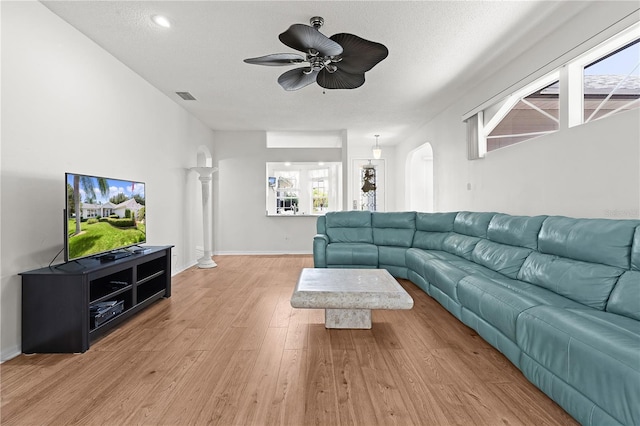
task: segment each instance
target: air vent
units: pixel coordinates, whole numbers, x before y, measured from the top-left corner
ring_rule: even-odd
[[[184,100],[196,100],[196,99],[193,95],[188,92],[176,92],[176,94],[182,98]]]

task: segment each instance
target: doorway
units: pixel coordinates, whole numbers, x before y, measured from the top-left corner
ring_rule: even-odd
[[[405,176],[406,184],[406,203],[408,210],[423,212],[434,212],[434,200],[433,163],[434,159],[432,145],[427,142],[409,153],[406,164],[406,172]]]

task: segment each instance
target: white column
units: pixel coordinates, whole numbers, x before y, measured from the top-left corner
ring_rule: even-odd
[[[198,268],[213,268],[217,266],[212,257],[211,210],[211,186],[212,176],[218,169],[214,167],[194,167],[190,169],[197,172],[202,186],[203,223],[203,238],[204,252],[202,257],[198,261]]]

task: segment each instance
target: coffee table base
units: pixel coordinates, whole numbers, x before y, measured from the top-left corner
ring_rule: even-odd
[[[371,314],[371,309],[331,309],[327,308],[325,311],[325,328],[332,329],[372,329]]]

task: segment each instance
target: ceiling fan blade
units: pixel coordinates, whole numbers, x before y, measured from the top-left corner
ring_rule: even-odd
[[[272,54],[254,58],[243,59],[245,63],[261,65],[270,66],[284,66],[293,64],[297,64],[305,61],[304,57],[298,54],[290,53],[281,53],[277,54]]]
[[[325,68],[318,73],[317,82],[321,87],[328,89],[352,89],[357,88],[363,85],[365,81],[364,73],[356,74],[348,73],[339,69],[332,73],[328,72]]]
[[[309,73],[304,73],[310,69],[308,68],[296,68],[288,71],[279,76],[278,82],[285,90],[290,91],[294,91],[302,88],[315,82],[318,75],[318,71],[312,71]]]
[[[341,33],[331,36],[331,39],[343,47],[342,60],[336,64],[340,70],[353,74],[360,74],[368,71],[388,56],[388,49],[383,45],[379,43],[366,40],[355,35],[346,33]]]
[[[310,26],[302,24],[293,24],[284,32],[279,35],[280,41],[289,47],[306,53],[311,49],[315,49],[323,56],[335,56],[339,55],[343,52],[343,48],[336,42],[327,37],[316,29]]]

